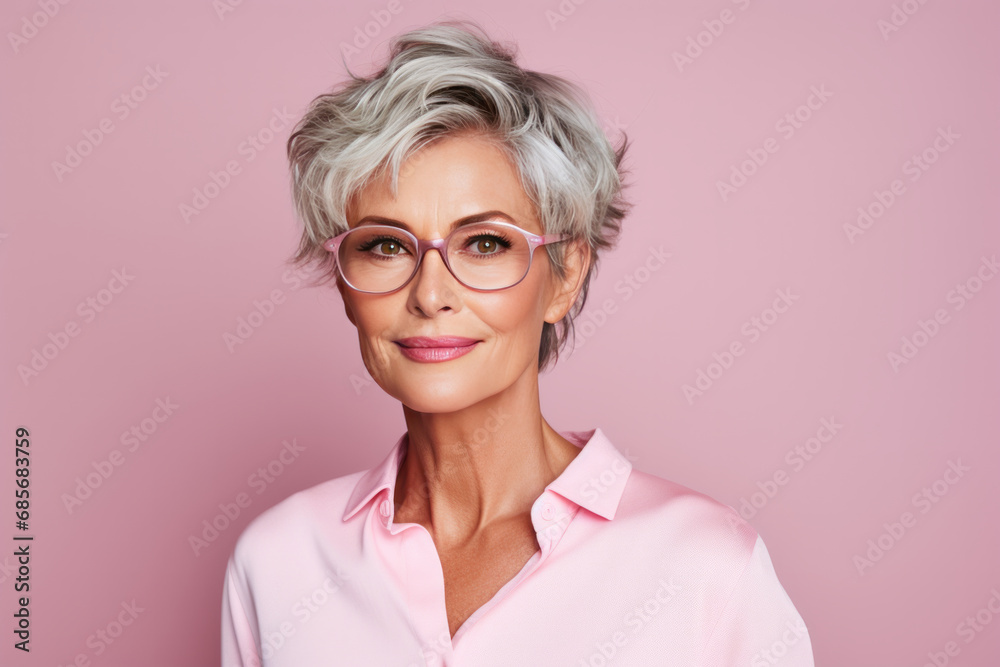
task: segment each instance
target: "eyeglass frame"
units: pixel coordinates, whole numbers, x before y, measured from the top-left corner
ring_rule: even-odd
[[[564,233],[537,235],[506,221],[487,219],[461,225],[452,230],[448,235],[442,238],[426,240],[417,238],[413,233],[401,227],[382,224],[362,225],[349,229],[341,234],[325,241],[322,245],[325,249],[333,254],[338,272],[344,283],[357,292],[371,294],[390,294],[407,286],[416,275],[427,251],[436,249],[450,274],[462,285],[473,290],[487,292],[498,291],[511,288],[522,282],[530,271],[534,252],[537,247],[569,239],[572,235]],[[524,273],[519,280],[509,286],[498,288],[478,288],[470,286],[457,276],[450,265],[447,248],[452,236],[469,226],[484,223],[505,227],[520,233],[524,236],[529,246],[529,261]],[[370,227],[387,228],[403,233],[415,242],[417,259],[411,274],[398,288],[386,291],[371,291],[358,289],[347,279],[339,260],[339,249],[346,236],[356,230]]]

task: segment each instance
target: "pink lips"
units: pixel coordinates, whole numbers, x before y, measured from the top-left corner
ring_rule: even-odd
[[[395,341],[400,347],[402,354],[411,360],[425,362],[438,362],[457,358],[471,352],[479,341],[463,337],[445,336],[447,337],[416,337],[406,338]]]

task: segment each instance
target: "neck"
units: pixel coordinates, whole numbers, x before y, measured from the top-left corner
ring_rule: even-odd
[[[425,526],[440,546],[465,543],[475,534],[491,525],[529,512],[532,504],[552,480],[559,476],[580,449],[557,433],[545,420],[540,413],[536,370],[532,377],[523,377],[503,392],[451,413],[420,413],[403,406],[408,433],[407,450],[397,475],[395,497],[397,523],[419,523]]]

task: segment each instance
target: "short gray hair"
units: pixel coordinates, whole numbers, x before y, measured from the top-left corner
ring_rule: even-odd
[[[599,251],[616,245],[622,221],[632,205],[623,198],[625,170],[621,166],[629,141],[623,133],[619,148],[612,147],[586,94],[579,86],[559,76],[522,69],[516,62],[517,48],[493,41],[475,22],[450,19],[399,35],[391,42],[388,63],[369,79],[348,72],[350,80],[314,99],[288,139],[287,150],[290,163],[293,201],[304,228],[293,264],[320,266],[320,282],[339,280],[334,256],[322,247],[324,241],[349,229],[345,210],[352,199],[365,185],[389,171],[391,192],[395,197],[400,166],[409,157],[438,138],[472,131],[493,139],[515,165],[545,233],[568,233],[572,239],[585,239],[590,249],[590,261],[580,294],[566,316],[558,324],[543,323],[539,355],[539,371],[546,368],[573,334],[573,320],[583,309]],[[544,245],[556,276],[565,277],[564,244]]]

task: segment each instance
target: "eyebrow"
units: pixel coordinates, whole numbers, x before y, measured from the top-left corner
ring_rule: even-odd
[[[516,225],[518,224],[514,218],[504,212],[497,210],[492,210],[475,214],[461,218],[453,222],[449,231],[465,225],[500,218]],[[406,223],[381,216],[370,215],[363,218],[357,223],[357,227],[368,224],[379,224],[397,227],[408,231],[412,231]]]

